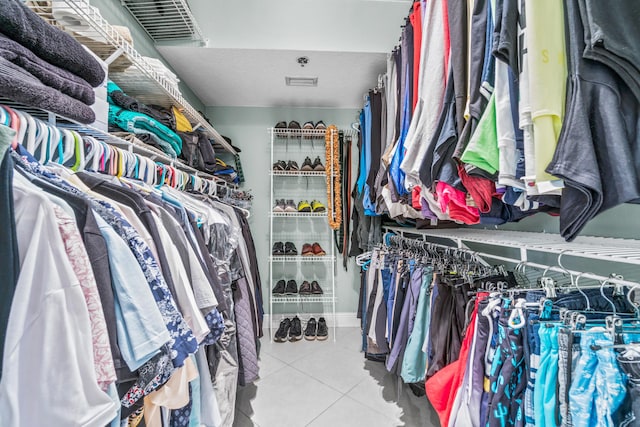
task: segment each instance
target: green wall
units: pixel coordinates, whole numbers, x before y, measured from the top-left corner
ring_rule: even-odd
[[[153,41],[142,28],[131,14],[124,8],[119,0],[90,0],[90,4],[98,8],[104,19],[112,25],[119,25],[128,27],[131,33],[136,51],[142,55],[161,59],[171,70],[175,72],[156,49]],[[184,98],[197,110],[204,111],[204,105],[195,93],[184,83],[180,81],[179,88]]]
[[[260,272],[263,282],[263,291],[265,298],[265,310],[269,310],[268,301],[269,288],[275,284],[269,284],[269,268],[268,259],[271,249],[269,245],[269,214],[271,210],[269,173],[271,168],[270,153],[270,136],[267,130],[278,122],[295,120],[302,124],[307,121],[323,120],[327,125],[334,124],[340,129],[347,129],[357,118],[357,110],[345,109],[278,108],[243,107],[208,107],[206,112],[217,130],[233,140],[233,144],[242,149],[240,154],[246,182],[245,188],[250,189],[254,197],[250,221],[258,255]],[[347,272],[345,272],[340,261],[337,269],[336,292],[338,299],[336,312],[356,313],[359,288],[359,279],[358,270],[352,258],[349,263]],[[280,312],[274,306],[274,313],[296,311],[290,307],[282,307]],[[304,311],[318,312],[316,307],[306,307]],[[292,188],[292,199],[296,199],[297,194],[293,194],[301,189]],[[309,237],[310,242],[317,237]],[[329,311],[326,305],[324,311]]]

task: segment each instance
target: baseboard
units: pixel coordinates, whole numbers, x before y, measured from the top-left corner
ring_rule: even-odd
[[[357,318],[355,312],[337,312],[335,318],[335,327],[360,327],[360,319]],[[291,313],[275,314],[273,317],[274,322],[273,327],[276,328],[281,320],[285,318],[290,318],[298,315],[302,320],[306,320],[310,317],[316,317],[318,316],[313,314]],[[334,323],[333,317],[331,313],[325,313],[324,316],[329,327],[333,327]],[[271,318],[269,314],[265,314],[263,324],[268,327]]]

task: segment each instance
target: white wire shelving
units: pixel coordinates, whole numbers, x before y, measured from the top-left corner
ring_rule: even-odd
[[[323,256],[307,256],[303,255],[293,256],[279,256],[271,256],[270,259],[271,262],[288,262],[295,263],[300,262],[304,263],[321,262],[334,262],[336,257],[327,255]]]
[[[320,218],[327,217],[327,211],[323,212],[283,212],[270,212],[270,216],[274,218]]]
[[[324,140],[326,133],[326,129],[287,129],[271,128],[267,130],[272,134],[275,139],[288,139],[292,138],[311,141],[320,139]]]
[[[472,243],[505,248],[518,249],[518,256],[510,256],[498,255],[489,251],[471,251],[476,255],[480,257],[542,269],[571,275],[577,277],[633,287],[639,286],[638,282],[624,279],[565,268],[562,263],[563,257],[572,257],[617,264],[627,264],[633,267],[640,265],[640,240],[604,237],[581,236],[570,242],[566,242],[559,234],[516,231],[460,228],[456,229],[414,229],[402,227],[384,227],[385,231],[389,231],[405,237],[418,238],[427,241],[435,239],[453,241],[456,248],[466,248],[466,243]],[[544,253],[557,255],[556,265],[549,265],[531,261],[530,256],[534,253]]]
[[[274,176],[293,177],[326,177],[326,171],[271,171],[270,174]]]
[[[274,283],[282,277],[275,277],[275,271],[283,272],[285,277],[291,277],[294,268],[297,270],[294,275],[321,273],[320,277],[325,277],[324,295],[283,295],[273,294],[271,289],[269,294],[270,310],[270,332],[273,340],[274,318],[273,304],[290,304],[295,306],[298,314],[305,311],[304,303],[323,303],[323,309],[331,309],[333,324],[333,336],[335,342],[336,334],[336,258],[331,229],[327,220],[328,216],[327,212],[272,212],[268,213],[270,218],[269,238],[271,247],[285,235],[294,241],[309,240],[327,241],[329,245],[325,246],[326,256],[287,256],[269,256],[269,271],[270,283]],[[286,130],[271,128],[269,131],[271,164],[275,162],[274,152],[281,153],[282,147],[290,154],[305,156],[325,155],[325,138],[326,130]],[[285,192],[289,194],[296,189],[291,177],[326,177],[326,171],[270,171],[270,207],[275,205],[276,196],[282,197],[278,192]],[[307,188],[303,191],[321,190],[323,194],[326,189],[324,180],[307,180]],[[324,227],[321,222],[301,221],[293,221],[301,219],[324,219]],[[282,228],[282,222],[277,219],[286,219],[286,228]],[[275,184],[287,182],[285,186],[276,188]],[[327,165],[333,165],[333,159],[326,159]],[[329,176],[335,171],[328,170]],[[275,228],[274,223],[280,227]],[[307,273],[307,268],[312,273]]]
[[[134,17],[141,26],[154,41],[158,42],[189,39],[191,40],[204,41],[204,37],[202,31],[189,7],[186,0],[121,0],[122,4]]]
[[[104,48],[95,53],[103,58],[108,65],[124,54],[133,65],[124,71],[116,72],[110,72],[109,77],[126,93],[145,103],[159,105],[167,108],[175,105],[191,122],[196,124],[196,128],[202,128],[216,144],[232,154],[237,154],[233,148],[202,116],[192,105],[184,99],[177,86],[164,74],[164,70],[156,69],[143,57],[139,54],[121,32],[104,19],[97,8],[93,7],[85,0],[63,0],[71,12],[81,21],[85,21],[89,28],[84,30],[82,34],[66,29],[70,34],[83,40],[87,38],[100,41],[102,45],[110,47],[113,53],[104,59]],[[51,12],[41,8],[33,8],[46,20],[51,23],[52,17]],[[92,49],[94,45],[87,43],[88,48]]]
[[[286,295],[282,296],[278,295],[272,295],[273,304],[274,303],[334,303],[336,298],[332,296],[320,295]]]

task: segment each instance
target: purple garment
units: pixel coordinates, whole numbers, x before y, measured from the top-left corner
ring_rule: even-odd
[[[437,217],[430,208],[428,203],[425,198],[421,198],[421,213],[425,219],[431,219],[435,220],[439,219]]]
[[[402,362],[410,333],[409,329],[409,325],[416,312],[419,294],[422,282],[423,268],[419,266],[412,272],[402,310],[399,325],[396,333],[391,352],[386,363],[387,371],[394,372],[398,375],[401,375]]]

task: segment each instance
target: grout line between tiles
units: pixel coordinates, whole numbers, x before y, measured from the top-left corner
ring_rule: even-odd
[[[326,383],[322,380],[315,377],[303,371],[292,365],[290,367],[301,373],[306,376],[314,380],[319,382],[324,385],[341,394],[341,396],[345,394],[341,391],[330,385]]]
[[[326,412],[331,408],[337,403],[341,400],[347,396],[343,394],[342,396],[341,396],[335,401],[326,408],[319,414],[308,423],[304,426],[308,426],[312,423],[318,418]]]

